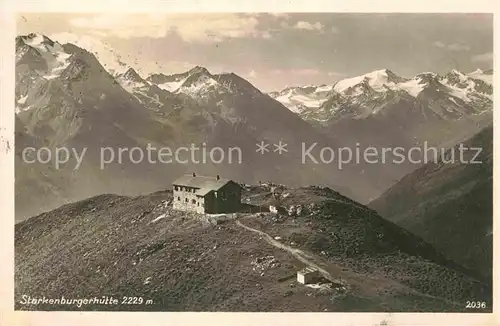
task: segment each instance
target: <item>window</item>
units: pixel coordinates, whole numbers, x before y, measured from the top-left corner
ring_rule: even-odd
[[[173,188],[177,191],[180,189],[178,188],[180,187],[176,186]]]
[[[185,202],[188,203],[188,199],[186,198],[185,197]]]
[[[177,197],[178,201],[182,200],[180,198],[180,197]]]
[[[194,204],[196,203],[196,200],[194,199],[192,199],[191,203]]]

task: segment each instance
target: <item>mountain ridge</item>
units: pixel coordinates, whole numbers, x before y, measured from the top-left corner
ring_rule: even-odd
[[[18,132],[26,133],[52,148],[63,146],[80,149],[89,148],[83,168],[73,174],[80,175],[82,180],[74,185],[74,191],[96,187],[95,191],[127,193],[131,190],[135,193],[143,190],[150,181],[149,191],[161,189],[161,185],[174,179],[183,170],[194,168],[200,173],[217,174],[217,170],[224,169],[227,175],[245,175],[248,181],[273,178],[277,181],[301,183],[324,180],[330,172],[326,169],[313,170],[298,176],[291,172],[302,168],[298,151],[289,155],[287,159],[276,160],[276,156],[261,157],[255,150],[255,144],[263,140],[275,143],[285,138],[298,149],[301,141],[326,139],[309,124],[235,74],[227,73],[213,75],[204,68],[196,67],[183,76],[182,92],[171,92],[141,77],[137,70],[128,67],[123,74],[112,75],[91,52],[69,43],[55,49],[37,48],[24,43],[18,50],[30,50],[39,60],[21,61],[25,54],[20,53],[16,73],[17,116],[26,128]],[[174,164],[166,175],[161,165],[112,162],[103,169],[99,168],[99,150],[104,147],[121,148],[141,148],[145,151],[146,145],[177,147],[192,143],[212,147],[228,148],[238,146],[247,154],[243,163],[212,164],[196,165]],[[46,64],[55,60],[53,51],[67,53],[63,69],[54,71],[57,67]],[[33,214],[32,209],[21,215],[21,211],[30,208],[20,203],[28,199],[21,194],[32,192],[27,188],[18,190],[19,216]],[[345,177],[340,176],[339,187],[347,189],[349,183]],[[51,179],[58,179],[57,171],[53,171]],[[57,195],[53,195],[55,202],[62,205]],[[131,178],[127,190],[125,178]],[[120,186],[113,187],[119,180],[123,180]],[[40,164],[33,164],[30,168],[38,168]],[[92,194],[84,191],[84,196]]]
[[[272,97],[289,107],[292,111],[297,112],[297,104],[304,107],[298,112],[307,120],[315,120],[324,122],[335,118],[336,106],[324,105],[331,98],[339,94],[349,97],[351,102],[361,105],[366,105],[373,101],[372,97],[376,98],[387,92],[394,91],[403,93],[418,100],[421,93],[433,89],[448,94],[453,106],[463,105],[471,101],[487,102],[491,105],[492,87],[492,79],[487,77],[492,71],[477,70],[468,74],[462,73],[455,69],[442,75],[430,72],[419,73],[414,78],[406,78],[397,75],[389,69],[380,69],[359,76],[343,79],[330,85],[288,87],[283,90],[267,93]],[[325,88],[331,90],[319,100],[315,96],[303,97],[304,93],[298,90],[311,90],[315,88]],[[325,111],[327,120],[314,117],[315,111]],[[336,107],[349,106],[349,102],[339,102]],[[372,110],[373,115],[379,111]],[[326,111],[332,112],[327,115]]]
[[[282,214],[242,212],[216,225],[207,223],[201,215],[175,211],[171,209],[172,192],[164,191],[132,198],[113,195],[101,195],[70,204],[29,219],[16,225],[16,299],[29,288],[49,296],[85,297],[98,288],[113,296],[124,296],[133,289],[135,295],[152,300],[152,305],[129,307],[151,311],[219,310],[228,311],[396,311],[465,311],[463,300],[470,297],[486,301],[489,306],[481,311],[491,310],[490,289],[444,258],[430,246],[417,237],[378,216],[375,212],[324,187],[291,188],[282,186],[282,205],[289,213]],[[295,273],[305,265],[304,261],[319,266],[328,278],[317,288],[295,283]],[[266,206],[272,199],[270,186],[263,184],[258,186],[244,185],[243,200],[251,205]],[[18,309],[75,310],[72,306],[22,306],[18,304]],[[122,310],[127,308],[93,305],[92,310]],[[307,258],[302,261],[283,248],[289,248]],[[51,270],[42,272],[41,268],[26,268],[41,265],[51,265]]]
[[[404,177],[376,199],[367,205],[374,209],[382,216],[420,236],[453,259],[463,265],[476,270],[486,279],[491,279],[492,275],[493,240],[492,236],[493,214],[493,126],[491,125],[464,143],[465,148],[477,148],[481,151],[474,160],[482,163],[474,164],[461,163],[457,161],[459,150],[458,146],[452,149],[456,153],[451,156],[451,150],[447,152],[447,161],[454,157],[456,161],[451,163],[443,163],[443,157],[438,163],[431,162]],[[477,154],[473,151],[468,151],[463,155],[466,162]]]

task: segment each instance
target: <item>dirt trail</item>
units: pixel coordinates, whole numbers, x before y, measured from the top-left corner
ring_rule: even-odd
[[[245,225],[238,220],[237,219],[236,224],[248,230],[256,233],[264,237],[264,239],[272,245],[276,247],[286,251],[293,255],[296,258],[308,266],[316,269],[326,278],[333,282],[340,283],[340,281],[335,279],[332,274],[325,269],[321,267],[313,261],[311,260],[311,256],[305,253],[301,249],[293,248],[278,241],[274,239],[268,234],[264,232],[254,228],[248,227],[250,226]]]
[[[310,267],[315,268],[327,279],[330,281],[344,286],[350,289],[354,284],[358,289],[375,288],[379,288],[384,285],[400,290],[400,291],[417,295],[424,297],[440,300],[453,305],[460,305],[460,303],[451,301],[421,292],[395,281],[384,278],[378,278],[374,279],[366,275],[358,274],[352,271],[345,271],[339,266],[333,266],[333,264],[323,267],[319,266],[318,262],[313,261],[319,259],[299,249],[291,247],[276,240],[268,234],[260,230],[244,225],[239,219],[234,222],[239,226],[245,229],[258,234],[264,238],[269,244],[286,251],[305,264]],[[335,277],[331,274],[338,275]]]

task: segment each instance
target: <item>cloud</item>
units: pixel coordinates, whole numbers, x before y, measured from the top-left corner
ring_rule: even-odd
[[[317,69],[311,68],[292,68],[290,69],[275,69],[268,71],[272,74],[277,75],[289,75],[307,77],[318,76],[322,76],[334,77],[338,78],[346,75],[344,74],[339,72],[329,71],[325,71]]]
[[[447,45],[440,41],[436,41],[432,44],[436,47],[441,48],[445,48],[446,46]]]
[[[82,17],[71,19],[70,24],[74,27],[85,29],[88,31],[103,33],[109,36],[113,36],[126,39],[140,37],[160,38],[165,36],[171,32],[177,33],[184,41],[189,42],[208,43],[221,41],[225,39],[250,37],[255,38],[270,38],[271,34],[266,31],[258,30],[259,20],[255,15],[243,14],[142,14],[131,15],[111,14],[98,14],[91,17]]]
[[[290,14],[286,13],[278,12],[269,12],[268,14],[274,17],[278,18],[289,19],[291,17]]]
[[[340,32],[338,28],[336,26],[332,26],[328,28],[323,24],[319,22],[311,23],[312,22],[303,21],[299,21],[294,24],[289,22],[289,17],[281,20],[280,24],[279,24],[282,29],[295,29],[309,31],[319,31],[317,32],[323,33],[328,30],[329,31],[334,34],[338,34]]]
[[[436,47],[444,49],[447,49],[451,51],[457,51],[455,52],[464,51],[469,51],[470,49],[471,48],[467,45],[460,43],[458,43],[446,44],[440,41],[437,41],[432,44]]]
[[[492,62],[493,60],[493,52],[488,52],[481,54],[472,56],[471,59],[472,62]]]
[[[448,45],[448,49],[452,51],[469,51],[470,49],[470,47],[466,45],[457,43],[452,44]]]
[[[323,31],[324,27],[324,25],[319,22],[317,22],[313,24],[309,22],[303,21],[298,21],[294,27],[294,28],[298,29],[309,30],[314,30]]]
[[[328,72],[327,75],[331,77],[344,77],[345,75],[344,73],[336,72]]]

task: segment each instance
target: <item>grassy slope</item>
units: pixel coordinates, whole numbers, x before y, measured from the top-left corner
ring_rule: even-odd
[[[22,295],[75,298],[107,295],[116,297],[137,296],[154,300],[154,305],[87,306],[83,308],[97,310],[242,311],[463,311],[466,299],[488,300],[491,291],[473,278],[417,256],[422,255],[435,260],[442,259],[433,249],[415,237],[377,216],[374,212],[331,191],[309,188],[290,191],[285,200],[310,206],[298,217],[246,214],[239,218],[241,222],[282,238],[283,242],[304,250],[312,259],[328,269],[346,289],[318,290],[296,284],[295,273],[303,264],[287,252],[271,245],[262,238],[230,221],[217,226],[203,223],[193,215],[173,211],[163,202],[171,197],[171,192],[161,192],[135,198],[103,195],[65,206],[29,219],[16,225],[15,255],[16,265],[16,309],[79,309],[71,306],[24,306],[19,304]],[[271,198],[267,190],[252,189],[244,193],[251,203],[262,203]],[[256,267],[255,262],[273,255],[277,262],[274,266]],[[167,216],[155,222],[151,221],[163,214]],[[415,256],[404,252],[413,251]]]
[[[456,262],[475,270],[491,283],[492,269],[492,261],[493,189],[493,168],[492,127],[484,130],[466,143],[468,147],[482,147],[483,151],[476,160],[481,160],[483,164],[454,164],[430,163],[405,177],[385,193],[368,205],[384,217],[420,236]]]

